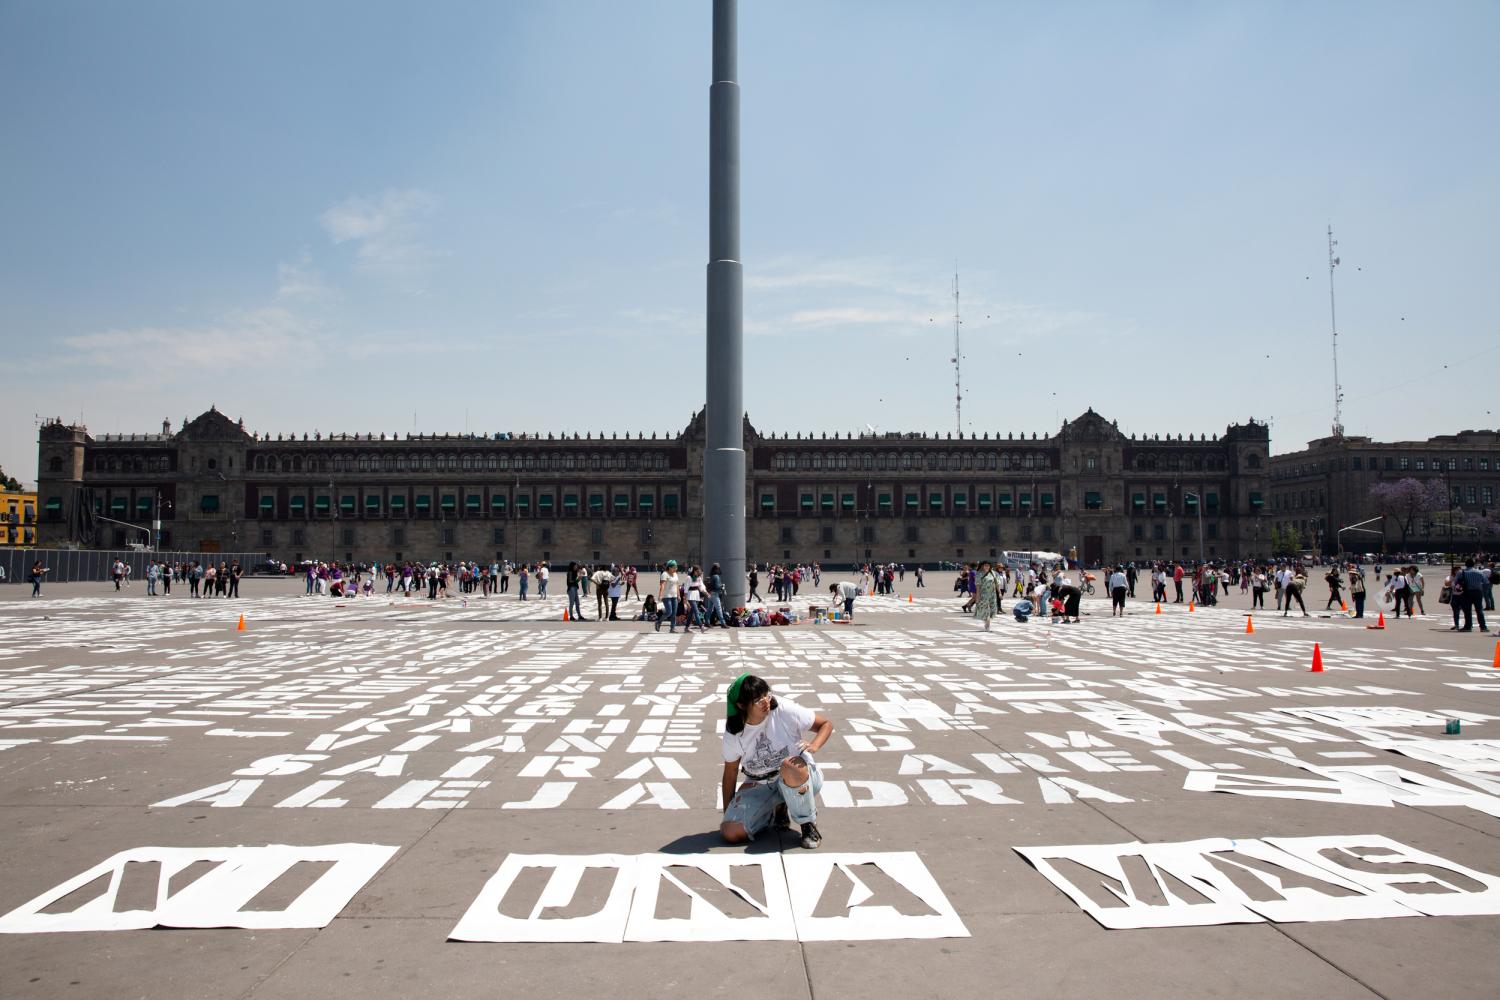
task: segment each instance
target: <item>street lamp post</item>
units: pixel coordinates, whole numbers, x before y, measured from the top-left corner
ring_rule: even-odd
[[[1193,491],[1185,491],[1181,494],[1185,498],[1189,496],[1194,498],[1195,506],[1197,513],[1200,554],[1199,564],[1200,566],[1205,564],[1202,512],[1203,502],[1200,494]]]

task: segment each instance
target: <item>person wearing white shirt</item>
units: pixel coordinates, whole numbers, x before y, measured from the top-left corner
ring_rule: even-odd
[[[660,579],[657,597],[661,611],[655,623],[655,631],[659,631],[662,617],[665,617],[669,624],[671,633],[675,634],[675,628],[680,581],[676,560],[669,560],[664,571],[660,575]]]
[[[854,584],[845,582],[830,585],[830,592],[835,600],[841,600],[843,604],[843,614],[845,618],[852,621],[852,617],[855,599],[858,594],[858,589]]]
[[[1406,605],[1408,585],[1403,568],[1397,568],[1390,578],[1385,589],[1394,602],[1394,619],[1400,619],[1402,610]],[[1407,617],[1411,616],[1409,608]]]
[[[800,824],[803,849],[818,849],[822,839],[816,823],[816,796],[822,788],[822,777],[813,757],[832,736],[833,726],[829,718],[787,700],[776,700],[764,679],[744,673],[731,682],[726,695],[726,727],[720,742],[724,766],[721,792],[725,810],[719,830],[727,843],[745,843],[772,825],[783,807],[789,820]],[[742,773],[745,781],[735,787]]]
[[[1117,566],[1108,577],[1108,585],[1112,600],[1112,616],[1125,616],[1125,601],[1128,590],[1128,581],[1126,573]]]

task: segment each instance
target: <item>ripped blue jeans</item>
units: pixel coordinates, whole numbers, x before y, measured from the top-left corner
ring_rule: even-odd
[[[808,764],[809,776],[806,793],[783,784],[780,777],[739,790],[735,795],[724,815],[723,822],[740,822],[752,838],[772,824],[776,806],[785,804],[792,822],[798,824],[816,821],[815,797],[821,790],[823,782],[820,771],[809,752],[800,754]]]

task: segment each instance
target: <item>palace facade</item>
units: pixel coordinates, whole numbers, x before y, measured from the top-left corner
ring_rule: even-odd
[[[701,411],[675,436],[376,435],[266,436],[212,408],[173,432],[91,436],[85,427],[49,421],[39,439],[40,544],[115,547],[148,539],[159,547],[205,551],[263,551],[282,560],[492,559],[653,563],[672,558],[701,562],[701,482],[705,435]],[[1088,562],[1242,556],[1266,550],[1269,536],[1262,523],[1269,469],[1269,428],[1253,420],[1218,434],[1136,437],[1090,409],[1048,437],[995,434],[944,436],[916,433],[762,435],[745,419],[747,547],[751,561],[814,560],[840,565],[873,559],[932,564],[1031,550],[1071,552]]]
[[[1404,551],[1464,552],[1479,549],[1495,550],[1500,537],[1492,528],[1472,528],[1469,515],[1492,515],[1500,488],[1500,431],[1469,430],[1422,440],[1378,442],[1368,437],[1340,435],[1313,440],[1303,450],[1273,457],[1271,467],[1269,520],[1282,532],[1295,527],[1304,547],[1325,553],[1403,550],[1403,539],[1397,517],[1383,517],[1369,491],[1373,485],[1410,478],[1441,484],[1434,494],[1448,498],[1446,507],[1421,512],[1404,541]],[[1345,531],[1340,539],[1340,529],[1362,524],[1362,528]]]

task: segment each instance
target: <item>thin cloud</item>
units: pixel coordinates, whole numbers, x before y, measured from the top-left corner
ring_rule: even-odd
[[[81,367],[128,368],[143,366],[156,371],[171,370],[184,374],[222,376],[231,366],[275,368],[292,355],[308,361],[318,352],[318,325],[286,308],[273,306],[227,315],[215,321],[199,325],[155,326],[108,330],[61,338],[61,343],[72,352],[63,362]]]
[[[951,264],[869,258],[810,261],[798,258],[779,258],[754,274],[747,274],[747,333],[756,336],[798,334],[808,330],[921,337],[951,333],[953,318]],[[962,300],[963,329],[1009,342],[1064,332],[1082,337],[1128,333],[1135,328],[1131,323],[1096,312],[996,297],[983,290],[998,283],[995,276],[981,271],[969,271]]]
[[[387,191],[375,197],[354,196],[329,208],[318,219],[331,240],[337,245],[348,243],[355,245],[356,268],[390,277],[415,278],[427,270],[441,254],[427,245],[422,238],[426,220],[436,209],[438,202],[432,194],[416,189]]]
[[[325,283],[321,274],[314,265],[310,251],[305,249],[292,261],[283,261],[278,264],[278,281],[276,295],[277,301],[312,301],[325,299],[333,295],[333,290]]]

